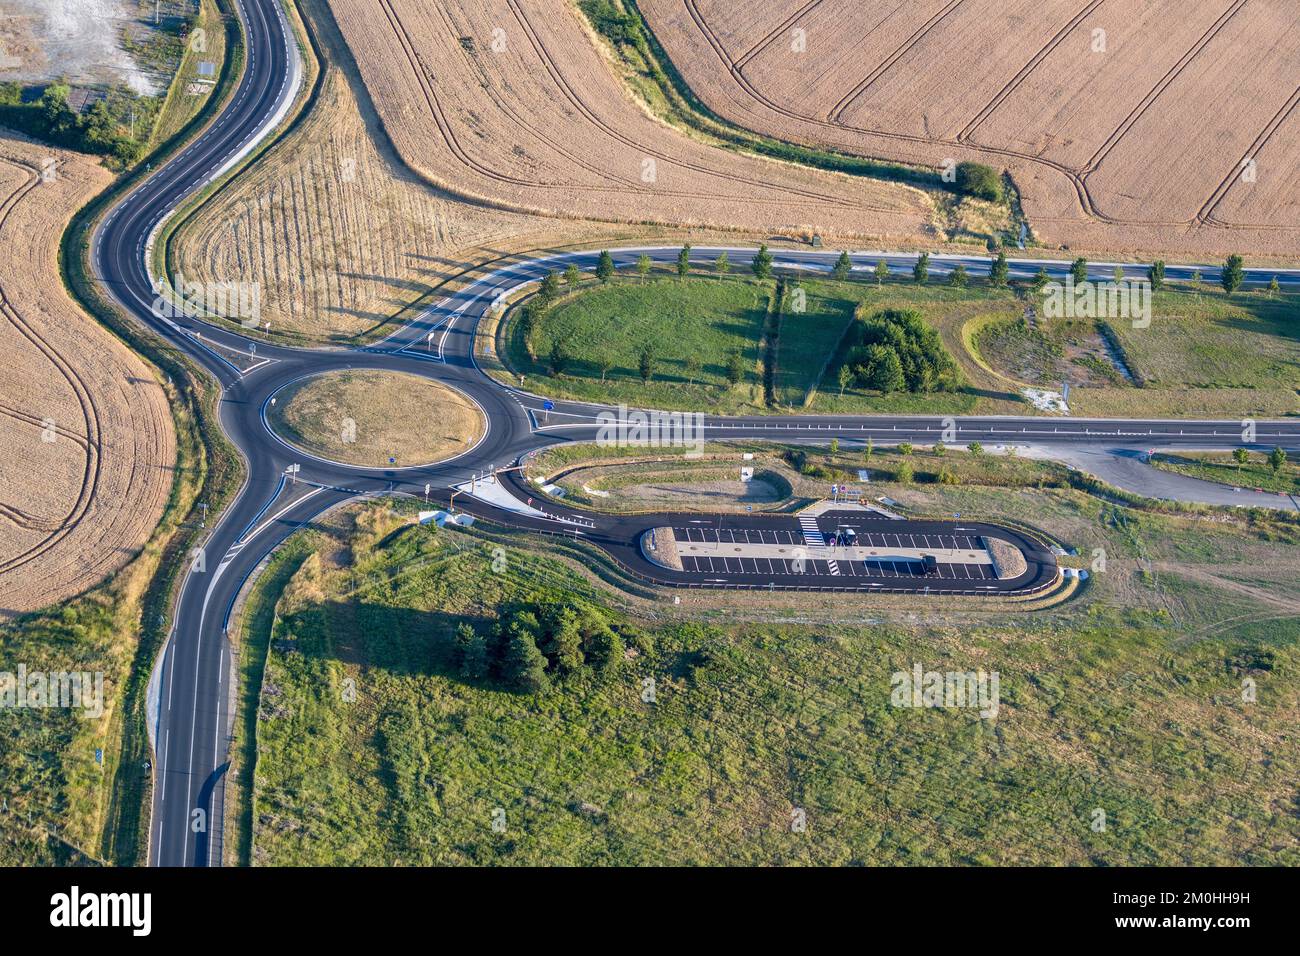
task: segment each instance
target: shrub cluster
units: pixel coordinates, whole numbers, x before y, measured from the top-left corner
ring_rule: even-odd
[[[850,346],[846,362],[858,387],[889,393],[904,391],[918,393],[955,390],[960,384],[960,377],[956,364],[943,345],[937,332],[925,322],[921,314],[914,310],[887,309],[865,316],[860,310],[855,327],[849,335]]]
[[[457,659],[462,677],[471,681],[496,680],[509,689],[523,693],[539,693],[548,689],[553,679],[588,670],[604,676],[624,657],[624,642],[600,609],[577,601],[563,603],[522,603],[507,610],[487,635],[467,624],[460,625],[457,634]]]

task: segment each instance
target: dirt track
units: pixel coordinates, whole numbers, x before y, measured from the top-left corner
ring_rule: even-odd
[[[685,80],[709,108],[734,123],[774,137],[925,165],[971,159],[1010,169],[1022,194],[1024,209],[1039,238],[1049,243],[1118,251],[1163,250],[1205,255],[1233,251],[1290,256],[1300,250],[1300,197],[1294,187],[1300,152],[1300,98],[1295,69],[1300,50],[1292,0],[1227,0],[1190,4],[1183,0],[920,0],[907,4],[866,4],[856,0],[757,0],[738,11],[730,0],[639,0],[639,7]],[[803,30],[804,52],[793,50],[797,30]]]
[[[75,154],[59,152],[0,133],[0,402],[0,554],[0,619],[83,592],[128,562],[153,531],[170,493],[176,442],[166,396],[150,369],[76,306],[64,290],[57,266],[60,236],[70,214],[111,178],[101,166]]]
[[[456,193],[522,211],[606,221],[737,228],[795,234],[818,232],[883,239],[920,237],[932,206],[917,189],[804,169],[709,148],[661,124],[637,106],[623,88],[581,17],[567,0],[381,0],[376,4],[337,0],[331,5],[387,132],[405,162],[435,184]]]

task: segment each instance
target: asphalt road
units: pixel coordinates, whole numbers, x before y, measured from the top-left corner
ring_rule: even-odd
[[[426,482],[441,501],[454,483],[515,462],[526,453],[559,441],[594,439],[600,433],[599,406],[559,401],[544,411],[543,398],[501,386],[482,373],[473,361],[472,330],[495,299],[515,286],[572,262],[585,269],[595,265],[596,252],[564,254],[502,267],[471,282],[381,342],[362,350],[303,350],[251,342],[235,329],[157,314],[146,256],[156,227],[185,198],[219,175],[278,123],[301,82],[297,53],[276,0],[235,0],[248,37],[247,67],[232,102],[201,137],[160,168],[112,210],[92,237],[92,261],[100,282],[138,321],[193,357],[221,383],[221,426],[245,459],[248,478],[235,500],[209,519],[210,532],[183,583],[159,676],[154,799],[149,859],[154,866],[212,865],[220,863],[232,691],[226,627],[236,594],[263,558],[297,528],[330,507],[360,495],[390,491],[422,495]],[[439,379],[463,391],[482,407],[490,426],[482,442],[466,455],[436,467],[348,468],[304,456],[275,439],[264,425],[264,409],[280,388],[310,373],[360,367],[408,371]],[[1094,421],[1037,418],[835,417],[707,417],[703,421],[704,437],[826,442],[831,438],[928,442],[955,426],[954,442],[1036,442],[1084,447],[1226,447],[1240,443],[1238,422]],[[646,520],[591,518],[590,538],[635,572],[664,581],[664,571],[644,561],[635,543]],[[775,252],[777,266],[828,270],[838,254],[835,250],[781,250]],[[1300,446],[1300,422],[1258,422],[1257,445]],[[869,251],[853,254],[855,270],[869,270],[882,257],[896,270],[910,270],[913,256]],[[617,265],[628,268],[643,252],[656,261],[675,261],[676,246],[614,250]],[[988,258],[932,256],[931,273],[941,275],[961,261],[974,276],[988,271]],[[667,582],[680,585],[753,586],[742,575],[708,574]],[[1015,260],[1011,274],[1031,277],[1042,265],[1054,277],[1065,276],[1067,263]],[[1263,270],[1247,280],[1300,285],[1300,270]],[[1217,279],[1216,267],[1168,266],[1169,279],[1188,278],[1195,267],[1209,283]],[[470,505],[484,515],[528,527],[529,520],[485,506]],[[721,248],[698,247],[693,260],[710,262]],[[753,249],[728,248],[732,262],[743,263]],[[1097,262],[1093,276],[1110,279],[1114,266]],[[301,465],[296,482],[283,479],[290,463]],[[809,587],[806,575],[774,586]],[[1025,586],[1047,566],[1030,564]],[[1036,561],[1041,551],[1026,541],[1027,554]],[[663,515],[651,523],[689,517]]]

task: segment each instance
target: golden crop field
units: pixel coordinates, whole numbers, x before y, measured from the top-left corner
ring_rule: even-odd
[[[485,203],[466,202],[414,174],[393,151],[331,18],[318,0],[299,5],[326,56],[321,91],[303,121],[257,163],[207,201],[179,230],[173,253],[175,270],[199,280],[260,282],[263,314],[271,323],[272,334],[309,342],[342,342],[377,331],[403,309],[461,271],[465,264],[485,261],[562,240],[570,226],[562,221],[516,212]],[[588,231],[594,239],[611,228],[598,226]]]
[[[389,136],[404,161],[428,180],[463,197],[546,215],[616,222],[728,228],[808,235],[815,233],[897,240],[921,237],[933,206],[925,193],[907,186],[834,174],[712,148],[653,118],[625,90],[579,12],[566,0],[381,0],[376,4],[336,0],[331,7]]]
[[[904,4],[864,3],[859,0],[757,0],[740,8],[728,0],[638,0],[637,5],[683,79],[710,110],[738,125],[778,139],[934,167],[970,159],[1010,171],[1035,234],[1045,243],[1116,251],[1163,250],[1209,255],[1232,251],[1289,256],[1300,249],[1300,193],[1294,187],[1300,155],[1300,42],[1293,0],[920,0]]]
[[[85,157],[32,144],[13,135],[0,132],[0,365],[5,383],[0,406],[0,566],[0,618],[46,606],[83,591],[125,565],[145,542],[162,515],[172,484],[175,438],[166,395],[150,369],[74,304],[65,291],[58,268],[59,241],[69,216],[110,179],[108,171]]]

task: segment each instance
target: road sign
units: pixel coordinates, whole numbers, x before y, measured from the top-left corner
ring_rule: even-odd
[[[543,409],[548,412],[554,409],[554,405],[553,401],[549,400],[543,400]]]

